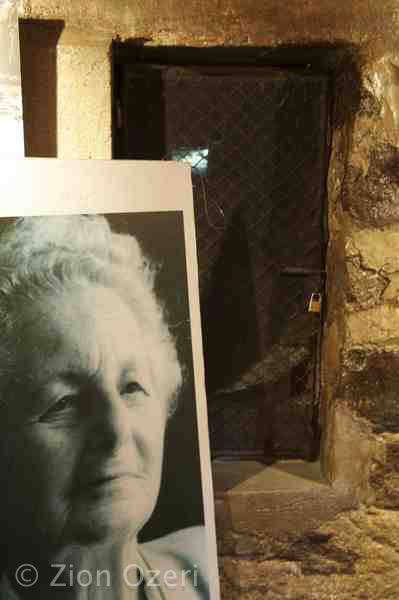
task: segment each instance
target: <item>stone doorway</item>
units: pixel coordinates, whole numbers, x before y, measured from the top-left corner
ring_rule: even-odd
[[[323,293],[326,239],[325,216],[325,186],[328,158],[328,129],[329,83],[327,76],[302,69],[271,68],[252,64],[196,64],[190,56],[190,64],[163,62],[136,50],[134,60],[117,59],[114,82],[116,111],[114,134],[114,158],[184,160],[192,165],[200,283],[200,291],[211,449],[214,459],[253,459],[269,462],[279,459],[315,460],[319,453],[319,379],[322,312],[308,312],[312,293]]]

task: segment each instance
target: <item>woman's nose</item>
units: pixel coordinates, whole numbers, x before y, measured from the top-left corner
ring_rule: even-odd
[[[115,452],[129,440],[131,435],[130,420],[129,410],[120,394],[115,390],[102,391],[101,398],[97,399],[96,405],[94,408],[95,413],[93,416],[95,424],[94,429],[90,434],[94,436],[92,440],[96,448],[101,448],[111,453]]]

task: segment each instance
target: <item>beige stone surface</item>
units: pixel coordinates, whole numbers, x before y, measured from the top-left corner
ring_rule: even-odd
[[[268,466],[255,461],[231,462],[214,462],[212,466],[216,507],[216,523],[223,539],[230,530],[245,535],[245,532],[265,532],[277,538],[294,532],[298,534],[316,528],[325,521],[330,520],[341,511],[353,507],[356,502],[351,490],[344,489],[338,485],[334,487],[330,486],[322,476],[318,462],[311,463],[304,461],[286,460]]]
[[[360,254],[349,257],[346,263],[348,279],[348,287],[346,291],[346,309],[352,312],[371,308],[381,303],[384,298],[384,294],[390,283],[390,276],[386,275],[384,271],[368,267],[364,265]]]
[[[333,0],[311,1],[293,0],[282,10],[280,0],[273,0],[267,3],[260,3],[253,0],[224,0],[220,2],[213,0],[193,0],[183,3],[179,0],[150,0],[134,2],[127,0],[71,0],[65,4],[55,0],[27,0],[28,6],[27,15],[34,18],[63,19],[74,27],[94,29],[125,37],[146,37],[150,42],[177,45],[190,41],[194,45],[205,45],[228,44],[240,46],[249,44],[256,45],[273,46],[285,43],[305,43],[337,42],[358,45],[395,43],[397,18],[399,7],[397,0],[387,0],[383,3],[365,3],[361,0],[349,2],[337,2]]]
[[[382,507],[399,510],[399,433],[386,433],[379,436],[372,464],[370,481],[375,493],[375,503]]]
[[[378,102],[380,110],[379,115],[381,119],[381,129],[379,132],[380,138],[396,146],[399,145],[399,55],[396,51],[395,53],[387,53],[380,59],[366,69],[364,75],[364,86]],[[373,124],[371,120],[370,127],[372,128]],[[363,122],[362,129],[366,126]]]
[[[399,407],[398,400],[399,378],[399,352],[382,350],[377,348],[355,348],[344,353],[343,362],[343,369],[341,381],[341,393],[345,400],[346,406],[357,420],[361,420],[369,426],[369,431],[376,435],[395,434],[399,432]]]
[[[398,302],[399,300],[399,273],[392,273],[389,278],[389,283],[383,293],[382,298],[387,301],[391,301],[392,300]]]
[[[58,99],[57,122],[57,158],[102,159],[111,158],[112,152],[111,127],[111,71],[108,48],[108,44],[85,45],[82,38],[81,44],[73,43],[61,37],[57,50],[57,95]]]
[[[366,421],[357,418],[339,399],[334,406],[330,408],[330,413],[324,427],[324,432],[322,460],[323,472],[335,489],[343,494],[348,495],[358,502],[369,502],[374,498],[369,482],[369,475],[373,457],[375,453],[375,441],[368,426]]]
[[[399,226],[392,227],[386,227],[382,230],[358,229],[354,229],[351,233],[346,245],[347,255],[349,257],[359,255],[363,267],[377,271],[384,271],[387,275],[399,271]]]
[[[361,227],[388,228],[388,238],[392,238],[391,227],[399,222],[398,202],[399,194],[398,160],[399,154],[399,90],[398,82],[399,64],[398,51],[390,52],[387,47],[383,57],[364,65],[358,75],[358,105],[353,120],[353,129],[350,134],[351,140],[351,149],[348,155],[348,166],[346,180],[347,207],[351,215]]]
[[[347,346],[360,346],[364,345],[369,346],[377,345],[382,348],[392,350],[399,348],[399,307],[386,304],[367,310],[355,313],[348,314],[346,323],[348,336]]]
[[[62,24],[45,22],[38,23],[23,21],[20,26],[21,37],[22,84],[24,100],[24,119],[26,152],[28,156],[37,156],[82,159],[107,159],[112,157],[111,122],[112,111],[111,74],[111,65],[109,47],[110,42],[89,33],[64,30]]]
[[[236,599],[263,598],[275,600],[397,600],[399,585],[399,522],[396,512],[365,508],[345,513],[314,531],[302,536],[283,541],[269,554],[261,553],[251,558],[241,559],[232,555],[223,557],[220,562],[223,598]]]
[[[333,136],[332,166],[329,177],[330,213],[330,239],[328,259],[329,313],[327,319],[324,356],[336,358],[324,363],[326,370],[332,367],[335,373],[323,373],[323,463],[325,471],[333,482],[340,480],[346,485],[359,476],[357,491],[364,490],[364,500],[378,502],[380,506],[398,507],[399,477],[393,465],[396,461],[395,444],[380,432],[396,432],[397,412],[395,399],[399,390],[395,376],[399,341],[399,313],[397,309],[399,290],[398,272],[399,268],[399,136],[399,88],[397,52],[390,52],[387,44],[385,56],[359,66],[342,78],[342,104],[338,103],[336,115],[337,123]],[[352,444],[347,434],[352,429],[345,426],[353,420]],[[341,109],[348,118],[341,127]],[[336,164],[346,164],[344,175]],[[353,106],[353,114],[349,116],[348,109]],[[353,471],[350,462],[351,456],[354,460]],[[343,413],[348,417],[341,422]]]

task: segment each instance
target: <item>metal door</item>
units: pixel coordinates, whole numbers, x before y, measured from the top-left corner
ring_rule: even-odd
[[[150,64],[134,64],[123,67],[119,88],[118,158],[185,160],[192,164],[200,285],[201,308],[211,445],[214,456],[281,458],[315,458],[318,450],[318,368],[322,309],[309,312],[309,301],[323,302],[325,180],[327,160],[328,79],[324,75],[260,67],[185,67]]]

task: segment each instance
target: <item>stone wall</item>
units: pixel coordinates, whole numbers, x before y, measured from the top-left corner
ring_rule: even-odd
[[[334,130],[329,184],[330,234],[328,293],[329,310],[327,319],[324,370],[324,414],[325,432],[324,465],[330,480],[339,486],[350,487],[361,501],[375,502],[382,507],[394,508],[397,491],[395,448],[399,440],[399,408],[396,398],[399,388],[398,370],[399,292],[397,283],[399,259],[398,182],[398,81],[395,54],[388,54],[375,60],[358,64],[358,70],[340,91],[350,97],[357,89],[357,99],[350,122]]]
[[[22,47],[28,154],[78,158],[110,158],[112,149],[111,128],[111,42],[116,39],[155,45],[222,46],[263,46],[271,61],[316,66],[330,70],[334,101],[331,124],[331,152],[328,184],[329,236],[326,317],[323,357],[322,458],[324,472],[334,491],[351,498],[358,508],[344,511],[307,530],[299,526],[277,534],[254,527],[244,531],[235,527],[234,519],[218,521],[223,598],[307,599],[394,599],[398,596],[399,524],[399,405],[396,399],[399,388],[399,60],[397,36],[399,0],[368,3],[358,0],[293,0],[283,6],[279,0],[261,3],[256,0],[151,0],[135,2],[128,0],[71,0],[66,4],[55,0],[26,0],[26,18]],[[42,100],[46,100],[52,125],[49,129]]]

